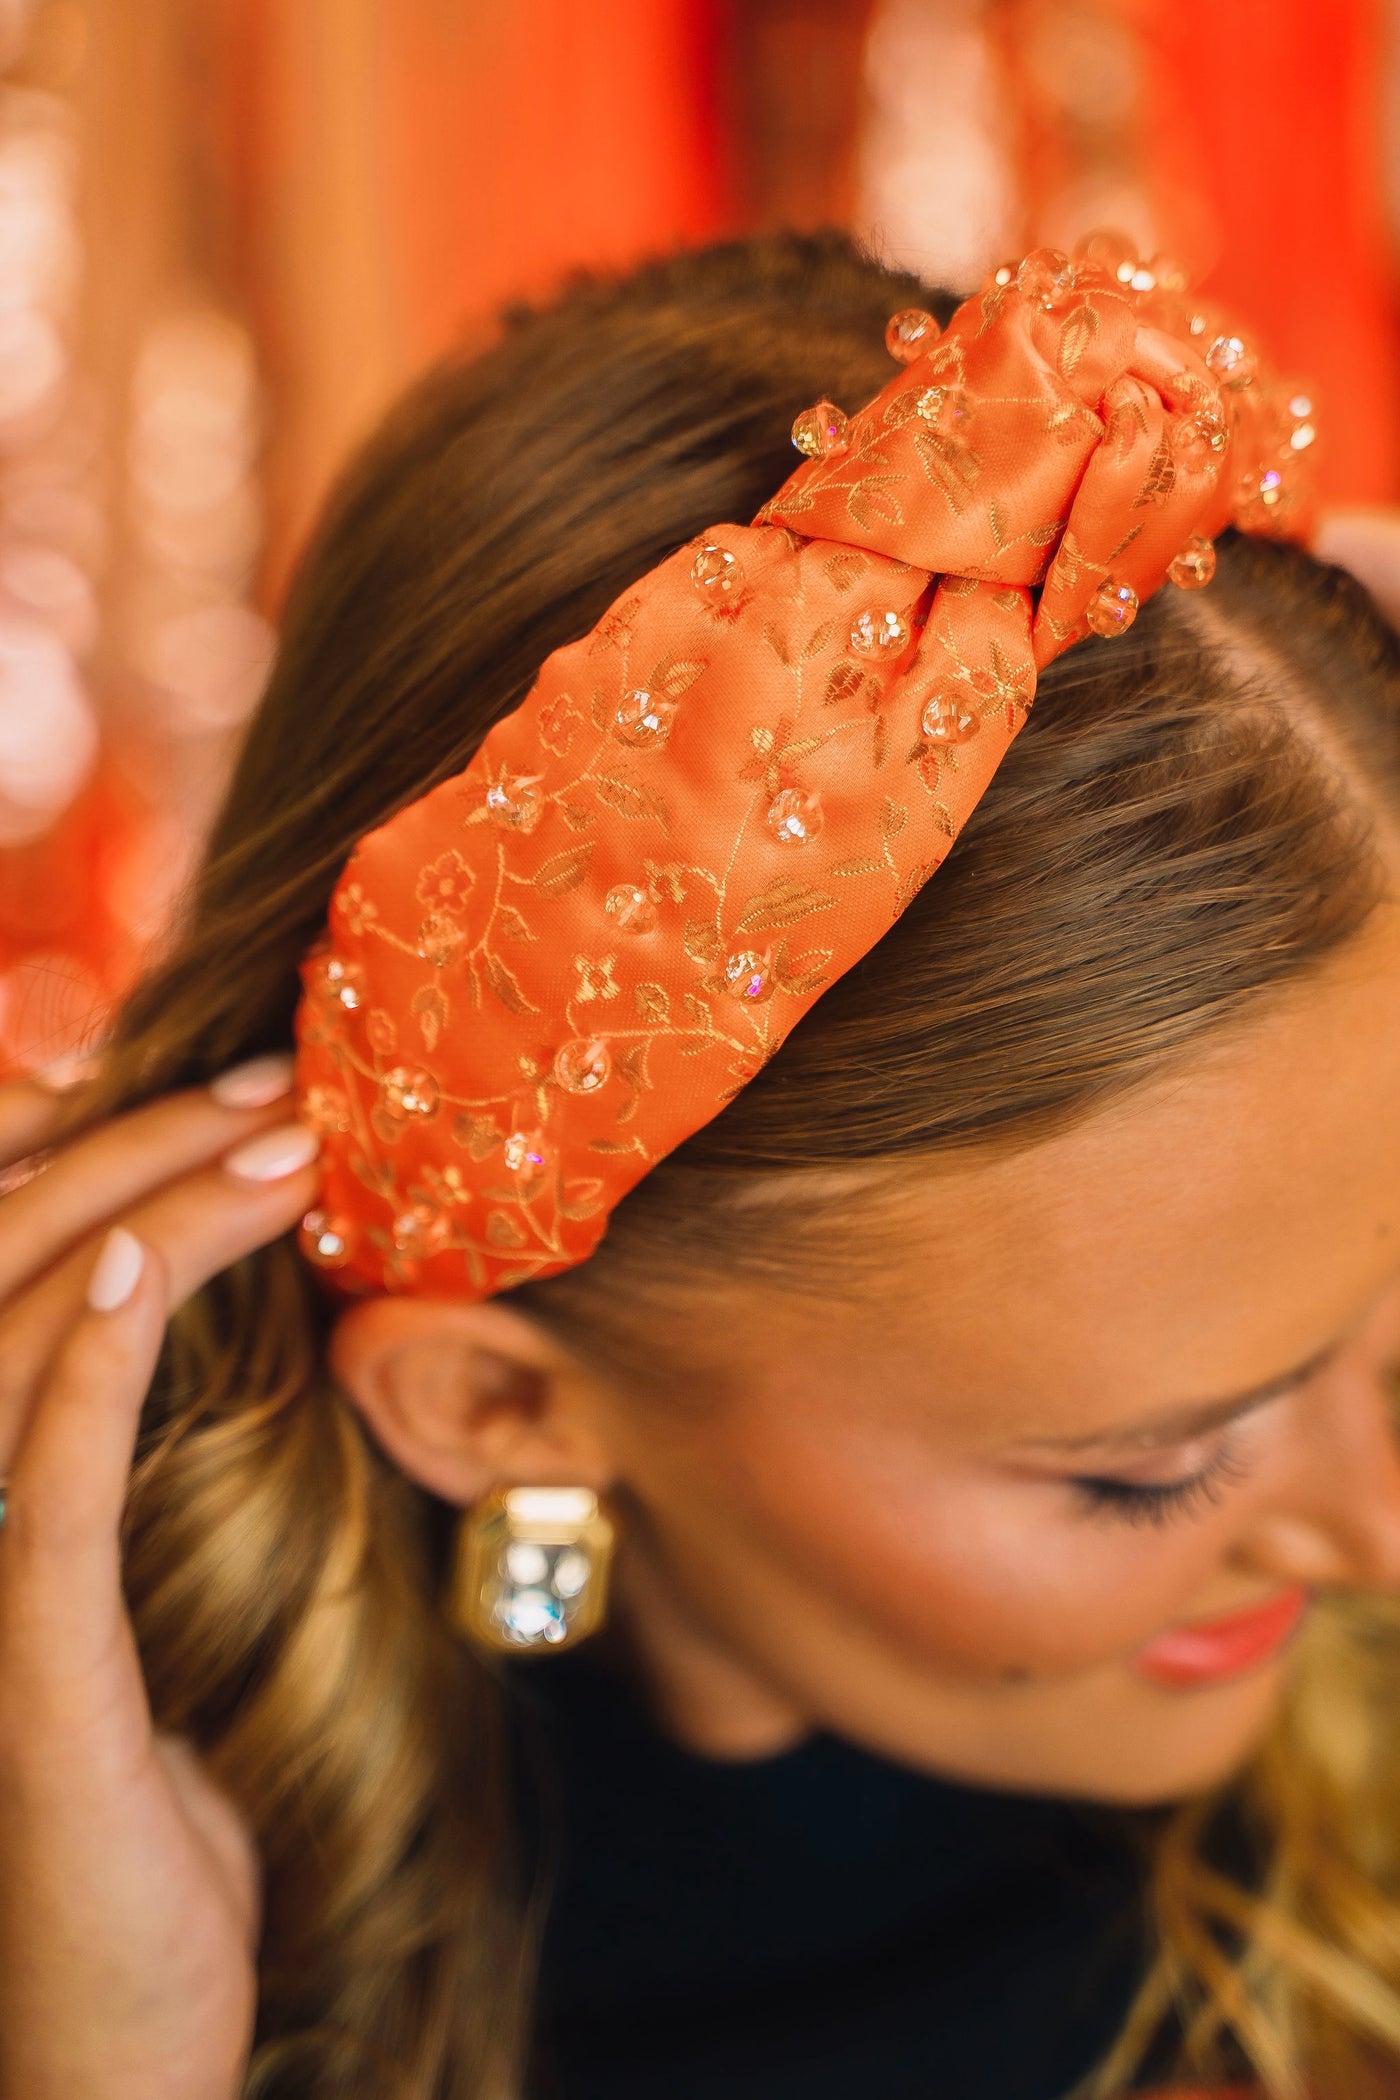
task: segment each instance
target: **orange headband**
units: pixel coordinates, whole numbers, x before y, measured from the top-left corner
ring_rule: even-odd
[[[323,1137],[323,1196],[301,1232],[305,1253],[343,1288],[478,1299],[586,1260],[621,1197],[753,1077],[824,990],[874,945],[943,860],[1030,710],[1038,670],[1087,633],[1119,635],[1165,578],[1189,589],[1208,583],[1223,527],[1303,538],[1311,521],[1301,455],[1312,439],[1309,403],[1266,377],[1248,343],[1186,298],[1174,272],[1142,269],[1117,236],[1092,235],[1070,259],[1040,249],[962,304],[944,332],[920,311],[895,315],[886,338],[901,368],[871,405],[849,419],[827,402],[797,417],[793,440],[808,457],[750,526],[718,525],[661,563],[611,608],[589,635],[549,657],[524,705],[492,729],[469,767],[361,839],[332,896],[328,934],[305,961],[297,1028],[301,1112]]]

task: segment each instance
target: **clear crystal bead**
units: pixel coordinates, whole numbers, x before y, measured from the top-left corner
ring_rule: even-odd
[[[536,1587],[545,1583],[549,1576],[549,1557],[540,1545],[532,1541],[516,1539],[507,1544],[503,1558],[506,1573],[511,1582],[522,1588]]]
[[[575,1038],[563,1045],[556,1054],[553,1064],[554,1077],[567,1092],[583,1095],[595,1092],[605,1085],[612,1072],[612,1058],[607,1043],[600,1039]]]
[[[941,332],[935,317],[923,309],[905,308],[893,315],[887,324],[885,340],[888,353],[901,363],[910,364],[930,349],[937,341]]]
[[[540,1588],[504,1591],[497,1600],[494,1613],[498,1625],[507,1638],[520,1646],[532,1646],[544,1642],[555,1644],[566,1638],[563,1602]]]
[[[552,1575],[552,1586],[557,1595],[567,1600],[577,1597],[585,1587],[591,1575],[591,1564],[587,1555],[575,1548],[567,1548],[556,1560]]]
[[[923,389],[915,399],[914,410],[923,422],[946,437],[956,440],[964,437],[973,412],[971,398],[964,388],[940,385]]]
[[[1073,248],[1072,260],[1078,275],[1082,277],[1097,274],[1123,285],[1130,285],[1139,267],[1138,251],[1134,242],[1117,229],[1099,228],[1082,237]]]
[[[721,970],[726,988],[733,996],[751,1003],[761,1003],[770,996],[775,986],[771,955],[751,950],[744,950],[729,954]]]
[[[508,1134],[504,1142],[504,1163],[515,1184],[517,1195],[527,1200],[543,1188],[549,1176],[552,1159],[541,1129],[516,1126]]]
[[[1205,353],[1205,361],[1209,369],[1228,385],[1237,387],[1251,384],[1257,370],[1257,356],[1239,335],[1223,334],[1214,339]]]
[[[347,1220],[318,1208],[304,1215],[300,1229],[300,1240],[303,1251],[315,1265],[327,1268],[339,1268],[351,1259],[354,1247],[355,1227]]]
[[[416,946],[421,958],[437,967],[446,967],[454,960],[462,945],[465,935],[459,922],[447,915],[434,913],[427,916],[419,927]]]
[[[382,1106],[391,1117],[406,1119],[413,1117],[430,1118],[436,1113],[439,1103],[439,1086],[434,1076],[424,1069],[398,1066],[384,1074],[381,1081]]]
[[[397,1251],[410,1257],[420,1259],[440,1251],[451,1236],[450,1221],[446,1213],[426,1203],[416,1202],[407,1205],[393,1218],[390,1235]]]
[[[849,419],[839,407],[824,399],[798,415],[792,426],[791,436],[794,446],[808,458],[824,458],[842,449],[847,441]]]
[[[504,828],[530,832],[539,820],[543,806],[538,787],[538,776],[521,776],[504,773],[488,787],[485,802],[492,821]]]
[[[766,814],[766,823],[773,836],[781,843],[787,845],[804,845],[814,839],[823,828],[824,816],[820,794],[815,791],[805,793],[797,788],[779,791],[769,804]]]
[[[1130,586],[1107,579],[1097,587],[1086,609],[1087,624],[1095,634],[1105,638],[1113,638],[1125,633],[1135,620],[1139,606],[1137,595]]]
[[[653,930],[657,922],[657,908],[648,891],[634,884],[619,884],[609,889],[604,900],[604,910],[614,920],[621,931],[634,935],[642,935]]]
[[[613,733],[617,740],[633,748],[659,747],[669,739],[678,709],[676,701],[641,688],[625,693],[617,704],[613,716]]]
[[[365,983],[364,972],[360,966],[335,956],[326,956],[317,963],[313,980],[316,988],[326,999],[348,1011],[354,1011],[362,1005]]]
[[[1042,247],[1031,251],[1020,264],[1016,279],[1018,290],[1048,311],[1070,299],[1074,291],[1074,274],[1069,258],[1060,251],[1052,248]]]
[[[743,587],[745,575],[742,563],[732,552],[712,542],[706,542],[697,549],[691,567],[691,581],[698,593],[709,602],[723,601],[737,594]]]
[[[981,718],[968,704],[957,687],[944,687],[931,694],[926,703],[921,718],[923,733],[932,742],[939,744],[960,744],[968,741],[980,731]]]
[[[896,610],[865,610],[853,621],[849,639],[851,649],[860,656],[885,660],[893,659],[908,646],[911,636],[911,628],[905,616]]]
[[[1170,581],[1184,590],[1196,590],[1204,587],[1212,580],[1216,569],[1216,551],[1212,542],[1202,535],[1192,535],[1168,566],[1167,574]]]

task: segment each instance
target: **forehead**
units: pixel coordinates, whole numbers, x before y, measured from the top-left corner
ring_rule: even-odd
[[[1260,1385],[1306,1359],[1357,1319],[1400,1267],[1400,912],[1385,904],[1343,953],[1198,1047],[1175,1070],[1047,1140],[1001,1157],[975,1156],[918,1168],[870,1224],[889,1255],[852,1305],[823,1312],[819,1378],[851,1378],[859,1354],[869,1396],[933,1392],[949,1418],[1010,1435],[1059,1435]]]

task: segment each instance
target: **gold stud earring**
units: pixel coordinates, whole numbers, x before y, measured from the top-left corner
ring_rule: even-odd
[[[463,1519],[458,1531],[448,1610],[455,1625],[471,1640],[496,1653],[551,1652],[573,1644],[596,1630],[605,1616],[609,1575],[616,1537],[614,1524],[592,1489],[521,1486],[493,1489]]]

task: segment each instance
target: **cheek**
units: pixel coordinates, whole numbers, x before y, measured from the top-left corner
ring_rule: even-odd
[[[721,1580],[724,1552],[748,1566],[748,1581],[793,1581],[816,1606],[859,1615],[872,1633],[935,1666],[984,1678],[1067,1674],[1119,1660],[1172,1620],[1185,1615],[1226,1556],[1235,1525],[1225,1509],[1162,1527],[1138,1527],[1077,1511],[1070,1489],[943,1457],[877,1423],[838,1436],[832,1423],[775,1425],[737,1425],[708,1442],[703,1458],[686,1470],[685,1492],[692,1521],[712,1528]]]

